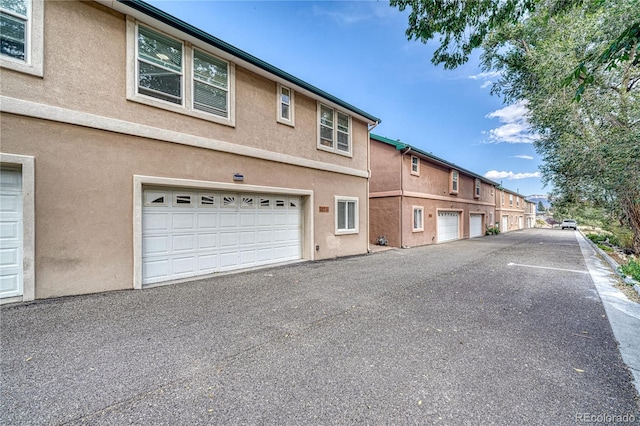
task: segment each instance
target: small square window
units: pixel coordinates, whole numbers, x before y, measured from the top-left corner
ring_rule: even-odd
[[[224,194],[222,197],[222,206],[225,207],[236,207],[237,198],[235,195],[231,194]]]
[[[199,194],[199,206],[204,207],[216,207],[217,203],[215,194],[201,194],[203,193]]]
[[[336,197],[336,234],[349,234],[358,233],[358,199],[350,197]]]
[[[185,207],[191,207],[193,204],[193,195],[191,194],[179,193],[174,193],[174,206]]]
[[[144,202],[145,206],[167,206],[167,198],[168,194],[163,191],[144,191]]]
[[[271,198],[261,197],[260,196],[258,204],[259,208],[271,208]]]
[[[275,201],[275,207],[278,208],[286,208],[286,200],[281,198],[276,198]]]
[[[242,196],[241,202],[241,206],[244,208],[251,208],[255,207],[255,197],[251,196],[245,196]]]

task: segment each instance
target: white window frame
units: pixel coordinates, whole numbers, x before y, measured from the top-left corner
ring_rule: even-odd
[[[452,169],[450,175],[450,193],[453,194],[457,194],[459,191],[459,179],[460,175],[458,171],[454,169]]]
[[[353,149],[352,134],[352,117],[345,112],[323,103],[319,102],[317,104],[317,148],[326,151],[345,156],[351,157]],[[321,112],[323,107],[333,110],[333,117],[332,138],[333,146],[329,147],[321,143],[321,130],[322,126],[321,119],[322,115]],[[348,118],[348,132],[347,136],[348,140],[348,150],[345,151],[338,148],[338,133],[345,133],[338,130],[338,116],[340,113]]]
[[[516,206],[519,207],[520,205],[520,198],[518,195],[516,198]]]
[[[27,0],[27,11],[25,27],[25,59],[23,60],[4,55],[0,55],[0,67],[40,77],[43,77],[44,17],[44,1],[36,0]],[[7,10],[1,10],[8,15],[18,17],[19,15]],[[20,16],[21,20],[26,17]]]
[[[335,204],[335,234],[338,235],[355,234],[359,233],[359,197],[336,196],[334,206]],[[345,210],[346,217],[345,218],[345,223],[347,226],[343,229],[339,229],[339,209],[338,207],[339,203],[355,203],[354,222],[354,228],[348,228],[348,214],[348,209]]]
[[[223,120],[227,120],[230,113],[230,100],[231,96],[230,91],[230,69],[231,67],[229,62],[203,49],[193,47],[191,50],[191,58],[190,62],[191,68],[191,95],[190,105],[193,111],[199,114],[204,114],[219,118]],[[224,62],[227,66],[227,86],[226,88],[197,79],[195,73],[194,64],[196,49],[205,55],[210,56],[219,61]],[[203,84],[213,87],[226,93],[226,116],[205,111],[201,109],[197,109],[195,105],[195,87],[196,81]]]
[[[413,232],[420,232],[424,231],[424,207],[420,206],[413,206]],[[419,224],[416,224],[416,214],[419,214]]]
[[[512,206],[513,206],[513,194],[509,194],[509,205]]]
[[[420,174],[420,158],[412,155],[411,158],[411,174],[417,176],[421,175]],[[415,159],[415,164],[414,162]]]
[[[228,126],[235,127],[235,64],[224,59],[209,46],[193,45],[181,38],[181,33],[175,34],[169,34],[143,22],[139,22],[132,17],[127,17],[127,69],[127,99],[139,103],[190,116]],[[181,42],[183,46],[182,53],[182,103],[178,104],[143,94],[138,92],[138,29],[141,25],[153,31]],[[227,63],[228,67],[227,72],[227,113],[226,117],[194,108],[194,67],[193,63],[196,49],[221,61]]]
[[[279,83],[277,85],[276,101],[277,115],[277,122],[283,124],[293,127],[295,127],[295,98],[294,91],[291,87],[283,85]],[[289,90],[289,103],[287,104],[283,101],[282,97],[282,93],[283,89]],[[285,118],[282,114],[282,108],[285,104],[289,106],[289,118]]]
[[[476,198],[480,198],[481,194],[481,181],[478,177],[477,179],[476,177],[475,182],[474,197]]]

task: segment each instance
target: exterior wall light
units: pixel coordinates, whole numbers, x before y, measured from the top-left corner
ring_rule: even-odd
[[[242,181],[244,180],[244,176],[243,175],[239,173],[235,173],[233,177],[233,180],[236,181]]]

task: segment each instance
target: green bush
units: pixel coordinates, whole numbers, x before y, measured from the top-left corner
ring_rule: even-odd
[[[627,264],[620,267],[620,269],[624,274],[632,277],[635,281],[640,281],[640,260],[629,260]]]
[[[613,248],[610,247],[602,244],[596,243],[596,246],[604,251],[609,252],[613,252]]]
[[[486,230],[485,235],[496,235],[500,233],[500,231],[499,227],[495,226],[491,226],[493,227],[487,227]]]

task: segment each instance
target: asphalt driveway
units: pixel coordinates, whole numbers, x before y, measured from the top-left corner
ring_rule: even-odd
[[[573,231],[529,230],[496,236],[336,260],[298,264],[137,291],[124,291],[1,307],[0,424],[425,424],[469,425],[488,424],[577,424],[595,419],[640,422],[638,397]]]

